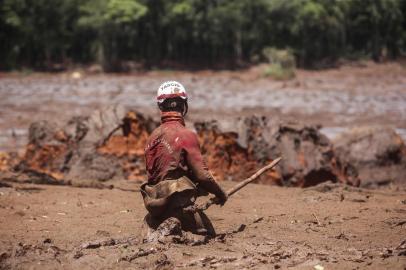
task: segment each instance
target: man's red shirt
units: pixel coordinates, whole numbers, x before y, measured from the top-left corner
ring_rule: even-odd
[[[162,112],[161,125],[153,131],[146,144],[145,151],[146,168],[148,177],[148,183],[152,185],[168,179],[175,179],[181,176],[186,175],[194,182],[198,184],[207,191],[221,197],[223,192],[210,173],[202,157],[197,137],[195,133],[185,127],[184,121],[182,115],[177,112]]]

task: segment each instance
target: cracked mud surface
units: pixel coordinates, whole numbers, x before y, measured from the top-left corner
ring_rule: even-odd
[[[252,185],[233,196],[224,207],[213,206],[207,212],[220,236],[205,243],[187,244],[171,241],[160,244],[143,244],[139,235],[145,210],[138,190],[138,184],[126,181],[121,188],[108,189],[77,188],[66,186],[57,186],[24,184],[2,185],[0,191],[0,269],[53,269],[57,268],[72,269],[141,269],[280,269],[313,269],[317,265],[329,269],[404,269],[406,262],[406,192],[404,188],[389,187],[377,190],[367,190],[327,183],[307,189]],[[228,189],[233,183],[221,182]]]

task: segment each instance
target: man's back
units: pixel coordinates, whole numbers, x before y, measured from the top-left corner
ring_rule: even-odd
[[[173,179],[188,174],[188,169],[185,157],[186,153],[185,147],[189,144],[188,140],[193,139],[196,135],[194,134],[184,126],[182,117],[178,117],[174,114],[170,115],[163,116],[163,117],[161,126],[154,130],[147,142],[145,150],[146,167],[148,176],[148,184],[155,184],[166,179]]]
[[[183,117],[179,112],[163,112],[161,119],[162,123],[161,126],[154,130],[147,142],[145,150],[146,167],[148,178],[148,184],[153,185],[158,183],[164,180],[177,179],[183,176],[187,176],[190,180],[205,190],[221,198],[227,197],[225,193],[212,177],[203,159],[196,134],[185,127]]]

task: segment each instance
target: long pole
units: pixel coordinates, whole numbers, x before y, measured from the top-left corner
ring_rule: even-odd
[[[254,174],[248,178],[244,180],[232,188],[226,193],[229,197],[231,196],[247,185],[255,180],[261,175],[268,170],[272,169],[274,167],[281,161],[282,157],[278,157],[278,158],[274,160],[269,164],[259,170]],[[190,207],[185,208],[184,211],[187,212],[191,212],[202,211],[208,209],[209,207],[217,202],[216,198],[213,198],[204,203],[201,205],[194,205]]]

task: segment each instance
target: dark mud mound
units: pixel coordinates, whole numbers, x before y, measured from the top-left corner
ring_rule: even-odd
[[[144,144],[146,139],[154,127],[150,125],[154,122],[135,112],[126,113],[122,107],[114,106],[94,113],[89,117],[75,117],[63,126],[45,121],[36,122],[31,125],[29,131],[29,142],[26,148],[25,154],[18,165],[14,167],[14,171],[25,173],[35,173],[47,175],[57,182],[78,185],[86,185],[93,181],[98,182],[123,178],[130,179],[143,177],[144,173],[142,161]]]
[[[392,183],[398,184],[401,183],[406,183],[406,147],[400,136],[392,129],[384,127],[370,127],[366,126],[352,129],[340,135],[335,141],[336,151],[340,159],[352,164],[358,169],[362,186],[377,186]]]
[[[238,181],[242,180],[279,156],[283,156],[283,161],[278,168],[263,175],[257,182],[261,183],[303,187],[313,185],[326,181],[340,182],[355,185],[359,184],[355,169],[335,155],[331,142],[313,126],[307,126],[295,123],[287,123],[262,117],[253,116],[224,122],[212,121],[195,123],[195,128],[204,154],[210,167],[217,179]],[[145,173],[144,156],[144,147],[148,137],[158,123],[140,113],[132,111],[126,113],[122,107],[114,106],[93,113],[90,117],[74,117],[64,125],[43,121],[33,123],[29,130],[29,140],[24,157],[14,169],[23,173],[37,174],[37,178],[45,175],[50,178],[52,183],[62,183],[78,185],[94,185],[108,180],[121,179],[144,180]]]
[[[327,137],[320,133],[317,127],[304,125],[297,123],[288,123],[275,119],[271,119],[264,117],[253,116],[251,117],[241,118],[232,123],[223,123],[215,121],[194,124],[201,140],[202,149],[208,158],[209,167],[222,179],[241,180],[253,173],[258,167],[271,161],[279,156],[283,157],[281,164],[277,169],[260,178],[259,182],[266,183],[276,183],[280,185],[306,187],[326,181],[340,182],[353,185],[358,185],[357,170],[349,164],[340,160],[335,154],[333,146]]]

